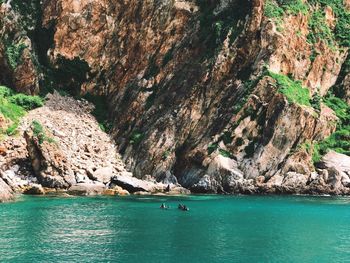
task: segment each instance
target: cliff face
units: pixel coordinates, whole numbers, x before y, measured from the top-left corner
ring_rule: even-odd
[[[32,5],[41,7],[42,12],[32,13],[28,19],[15,2],[1,4],[2,24],[0,54],[1,80],[14,86],[18,90],[36,93],[41,82],[42,89],[52,85],[70,90],[74,93],[93,93],[107,96],[110,116],[113,124],[112,133],[119,146],[119,150],[133,175],[141,179],[150,174],[160,181],[177,182],[198,192],[246,192],[285,191],[298,192],[309,191],[308,185],[319,178],[322,170],[316,173],[312,158],[314,145],[322,142],[342,126],[347,132],[346,123],[339,124],[339,118],[327,102],[330,89],[349,103],[349,61],[348,57],[349,35],[343,28],[349,29],[349,1],[308,1],[234,0],[208,1],[152,0],[144,1],[46,0],[41,3],[33,0]],[[12,67],[6,42],[20,50],[16,67]],[[347,192],[345,182],[338,191]],[[341,152],[350,153],[346,144]],[[342,139],[349,142],[349,136]]]

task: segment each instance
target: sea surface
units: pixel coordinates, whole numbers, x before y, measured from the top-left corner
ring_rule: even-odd
[[[350,262],[350,199],[329,197],[231,196],[213,196],[163,197],[158,196],[124,197],[21,197],[17,202],[0,204],[0,262],[127,262],[172,262],[176,263],[187,262],[191,263],[200,262],[316,262]],[[191,210],[187,212],[176,209],[179,202],[187,205]],[[161,202],[171,206],[169,210],[160,210]]]

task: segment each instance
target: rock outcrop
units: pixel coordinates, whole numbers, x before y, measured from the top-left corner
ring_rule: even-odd
[[[1,142],[0,147],[4,148],[0,158],[0,169],[5,170],[0,174],[4,181],[4,199],[9,194],[5,191],[8,187],[11,192],[40,195],[53,192],[49,189],[55,189],[59,192],[64,191],[72,195],[127,195],[131,192],[143,191],[149,194],[163,192],[170,194],[185,194],[190,192],[176,184],[171,184],[167,190],[167,185],[150,180],[146,181],[134,178],[125,168],[121,158],[116,151],[116,147],[112,140],[99,126],[95,118],[91,113],[95,106],[85,100],[77,100],[71,97],[64,97],[55,92],[47,96],[45,106],[31,111],[22,119],[19,133],[24,136],[9,137]]]
[[[2,178],[0,178],[0,202],[3,202],[8,201],[14,198],[12,189],[6,184]]]
[[[89,93],[106,96],[115,146],[86,115],[90,104],[82,100],[66,104],[54,93],[45,107],[29,114],[28,121],[48,115],[53,118],[41,118],[43,125],[48,128],[58,142],[59,148],[47,143],[39,145],[28,134],[27,139],[34,169],[40,178],[43,173],[56,178],[54,161],[42,161],[43,156],[47,159],[55,159],[50,153],[61,151],[69,166],[60,168],[58,173],[61,180],[57,187],[69,188],[73,185],[100,182],[106,185],[111,181],[133,192],[152,189],[146,179],[151,177],[164,185],[180,185],[196,192],[221,193],[347,193],[349,186],[341,173],[335,168],[316,169],[312,160],[313,151],[302,151],[301,146],[309,143],[313,146],[323,141],[339,129],[341,120],[324,99],[331,92],[349,103],[348,39],[346,31],[348,20],[343,20],[348,11],[348,2],[325,5],[325,1],[299,1],[297,6],[293,6],[293,0],[280,6],[279,1],[262,0],[202,1],[166,1],[46,0],[42,2],[31,0],[27,7],[37,6],[36,12],[27,16],[18,7],[17,2],[0,4],[2,13],[7,12],[9,17],[0,18],[3,28],[0,32],[0,37],[12,45],[0,44],[0,81],[13,85],[18,90],[35,93],[41,79],[41,86],[63,88],[75,95]],[[11,69],[11,60],[5,51],[12,47],[19,50],[16,69]],[[136,179],[122,178],[128,169]],[[79,116],[77,124],[67,123],[74,115]],[[9,32],[22,32],[16,38]],[[84,132],[85,127],[89,127],[92,134]],[[325,27],[317,28],[321,22]]]

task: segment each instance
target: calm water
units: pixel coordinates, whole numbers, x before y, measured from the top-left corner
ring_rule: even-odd
[[[152,197],[135,197],[117,198],[113,197],[79,198],[64,198],[22,197],[17,203],[0,204],[0,262],[166,262],[308,262],[350,262],[350,199],[345,198],[309,197],[251,197],[193,196],[184,198]],[[187,204],[192,209],[188,212],[182,212],[176,208],[179,202]],[[173,209],[163,211],[158,208],[163,201],[169,204]]]

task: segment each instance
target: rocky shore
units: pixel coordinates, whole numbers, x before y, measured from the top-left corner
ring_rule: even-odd
[[[1,155],[0,160],[0,200],[7,201],[16,193],[33,194],[40,195],[48,193],[67,193],[73,195],[118,195],[162,193],[167,194],[189,194],[188,190],[177,184],[165,184],[156,182],[150,175],[147,180],[140,180],[133,177],[131,173],[126,170],[123,162],[117,152],[116,147],[109,135],[102,131],[91,112],[95,106],[83,99],[79,100],[66,96],[61,96],[57,92],[47,95],[45,106],[31,111],[23,118],[19,130],[19,136],[9,137],[0,142]],[[41,132],[37,132],[35,125],[39,126]]]
[[[55,89],[79,96],[101,96],[106,98],[105,114],[109,116],[110,131],[108,135],[101,130],[91,113],[93,106],[86,101],[61,96],[56,93],[48,96],[45,106],[29,112],[23,119],[18,136],[7,138],[0,142],[0,166],[4,199],[17,192],[40,193],[54,189],[74,194],[119,193],[175,193],[270,194],[350,194],[350,54],[349,50],[350,0],[339,1],[221,0],[213,1],[185,0],[163,1],[52,0],[0,1],[0,83],[16,91],[30,95],[44,94]],[[7,121],[0,114],[0,124]]]

